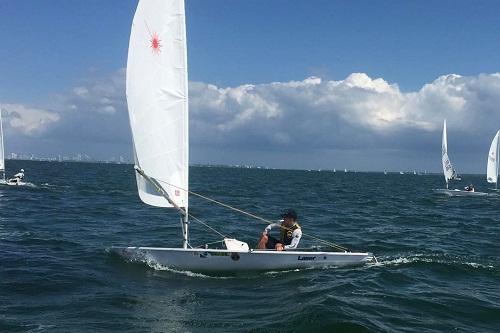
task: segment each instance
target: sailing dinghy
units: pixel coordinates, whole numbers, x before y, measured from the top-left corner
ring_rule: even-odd
[[[488,156],[487,165],[487,181],[490,183],[495,183],[495,190],[498,190],[498,173],[499,169],[498,152],[499,135],[500,131],[498,131],[492,141],[489,152]]]
[[[474,191],[474,190],[471,191],[455,189],[451,190],[449,188],[449,182],[453,180],[462,180],[457,175],[457,173],[450,161],[448,154],[447,143],[447,137],[446,118],[443,123],[442,146],[442,163],[443,171],[446,183],[446,189],[437,189],[433,191],[451,196],[482,196],[487,195],[487,193]]]
[[[338,252],[297,250],[289,251],[260,250],[250,249],[247,243],[227,238],[221,239],[224,249],[192,248],[189,241],[188,224],[188,217],[196,221],[188,211],[188,90],[185,12],[183,0],[140,0],[132,24],[129,46],[126,80],[126,91],[133,142],[137,186],[140,199],[146,204],[159,207],[172,207],[178,210],[181,216],[182,236],[182,248],[134,247],[112,247],[111,251],[119,254],[131,260],[146,260],[172,269],[186,271],[229,272],[263,270],[283,270],[315,267],[360,265],[376,260],[371,253]]]
[[[18,186],[22,186],[27,185],[27,183],[13,178],[8,180],[6,180],[5,175],[5,158],[4,147],[3,132],[2,117],[1,106],[0,108],[0,174],[1,176],[0,181],[0,185]]]
[[[4,153],[3,134],[2,119],[2,115],[1,106],[0,109],[0,172],[1,176],[0,180],[0,184],[6,184],[5,173],[5,158]]]

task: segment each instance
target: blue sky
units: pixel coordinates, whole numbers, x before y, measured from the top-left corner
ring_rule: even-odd
[[[447,116],[451,158],[467,172],[482,172],[490,140],[500,123],[500,111],[494,111],[500,96],[497,74],[500,70],[500,3],[493,1],[382,1],[188,0],[186,4],[190,89],[192,108],[192,162],[249,163],[281,167],[383,169],[387,163],[398,169],[440,169],[440,135],[442,119]],[[0,0],[0,101],[3,105],[7,151],[54,154],[82,151],[97,157],[130,155],[130,143],[124,96],[120,91],[126,59],[130,26],[137,2],[128,0],[44,1]],[[195,128],[212,129],[208,115],[221,111],[207,106],[214,95],[206,92],[210,84],[218,87],[217,96],[227,98],[227,88],[251,98],[244,104],[233,105],[231,112],[256,112],[226,136],[209,137],[196,133]],[[114,112],[102,113],[93,101],[77,99],[82,86],[94,93],[96,98],[112,100]],[[294,119],[303,119],[291,137],[282,133]],[[263,123],[278,134],[272,137],[254,130]],[[334,82],[347,85],[352,99],[334,87]],[[299,88],[291,82],[305,82],[310,76],[321,77],[321,83],[310,81]],[[74,117],[65,107],[77,104],[81,113]],[[295,99],[307,90],[316,99]],[[312,144],[309,139],[297,140],[304,133],[315,136]],[[102,85],[114,86],[113,92],[102,93]],[[381,116],[387,124],[365,119]],[[436,79],[457,73],[460,78]],[[250,92],[241,88],[249,84],[256,88]],[[476,154],[473,163],[467,157],[472,153]],[[323,128],[316,138],[314,128]],[[332,128],[342,135],[331,136]],[[282,84],[278,90],[271,82]],[[330,129],[323,126],[326,120],[330,125]]]

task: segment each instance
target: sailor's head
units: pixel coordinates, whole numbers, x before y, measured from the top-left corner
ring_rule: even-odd
[[[281,216],[284,219],[285,223],[293,224],[297,219],[298,218],[297,214],[294,209],[288,208],[290,209],[286,209]]]
[[[20,169],[20,172],[24,172],[24,169]]]

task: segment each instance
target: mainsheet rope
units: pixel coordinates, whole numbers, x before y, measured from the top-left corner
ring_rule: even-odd
[[[188,193],[213,203],[227,208],[258,220],[268,224],[275,223],[269,220],[253,214],[242,210],[219,201],[205,196],[200,194],[183,188],[160,179],[158,181],[165,184]],[[302,236],[312,239],[336,249],[347,252],[348,250],[347,248],[337,244],[330,242],[309,234],[302,233]],[[200,220],[190,214],[187,214],[191,217],[196,221],[204,225],[213,231],[225,238],[226,236],[216,230]],[[278,226],[285,230],[289,231],[293,231],[292,229],[281,225]]]

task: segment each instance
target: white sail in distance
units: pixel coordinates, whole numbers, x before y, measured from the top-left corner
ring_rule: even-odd
[[[488,156],[487,167],[487,181],[490,183],[497,183],[498,177],[498,169],[499,165],[498,158],[498,143],[500,130],[499,132],[498,130],[495,136],[492,141],[489,152]]]
[[[447,184],[449,180],[456,178],[456,172],[453,167],[447,153],[447,135],[446,124],[446,120],[444,120],[443,130],[442,141],[442,163],[443,171],[445,178]]]
[[[188,90],[185,12],[183,0],[140,0],[132,24],[127,64],[126,85],[127,100],[134,147],[135,164],[148,176],[157,180],[175,204],[187,210],[188,204]],[[139,194],[142,201],[150,205],[162,207],[173,207],[170,203],[140,175],[136,175]]]
[[[4,178],[5,174],[5,161],[4,150],[3,135],[2,116],[2,110],[0,106],[0,174],[2,174]]]

